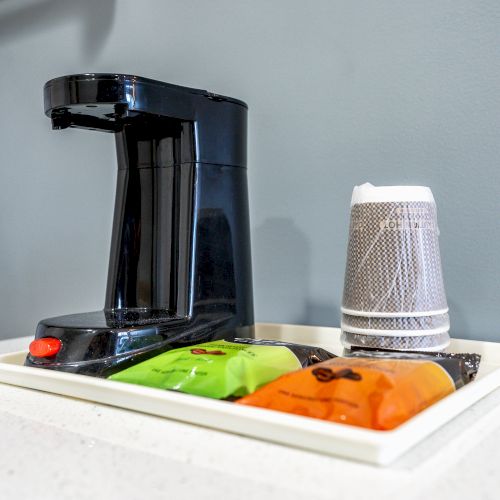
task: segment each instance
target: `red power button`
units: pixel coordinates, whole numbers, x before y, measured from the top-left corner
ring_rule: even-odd
[[[61,347],[61,341],[56,338],[47,337],[49,338],[43,338],[32,341],[29,347],[30,354],[35,357],[48,357],[53,356],[58,353]]]

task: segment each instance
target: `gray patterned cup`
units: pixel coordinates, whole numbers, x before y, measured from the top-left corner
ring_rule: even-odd
[[[435,352],[443,350],[450,344],[450,338],[447,332],[439,334],[427,335],[402,336],[368,335],[353,333],[343,330],[342,332],[341,339],[343,346],[348,349],[353,347],[390,350],[403,351],[430,351]]]
[[[342,327],[352,332],[365,333],[381,332],[386,331],[393,332],[397,331],[408,332],[412,331],[415,332],[425,330],[424,334],[440,333],[448,331],[450,327],[449,314],[442,314],[430,316],[404,317],[374,317],[354,316],[342,314]]]
[[[448,314],[443,314],[431,316],[403,317],[374,317],[354,316],[342,314],[341,328],[342,332],[342,341],[345,347],[350,348],[354,346],[382,349],[403,350],[432,350],[436,351],[446,348],[450,343],[449,332],[450,324]]]
[[[419,187],[401,187],[379,188],[365,185],[354,189],[345,276],[342,313],[356,316],[397,317],[429,316],[447,313],[448,309],[443,281],[438,240],[438,232],[436,206],[429,188]],[[357,188],[366,192],[356,194]]]

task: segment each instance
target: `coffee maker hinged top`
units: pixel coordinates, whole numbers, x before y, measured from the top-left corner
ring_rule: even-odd
[[[205,91],[178,86],[135,76],[116,74],[82,74],[55,78],[44,86],[45,114],[52,119],[53,129],[76,128],[109,132],[115,135],[118,166],[117,185],[105,305],[102,311],[56,317],[40,321],[25,365],[103,377],[169,349],[214,340],[253,336],[253,309],[246,157],[247,108],[244,102]]]

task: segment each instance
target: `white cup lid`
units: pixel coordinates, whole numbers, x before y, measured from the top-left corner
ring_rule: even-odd
[[[366,183],[359,186],[355,186],[352,193],[351,206],[364,203],[401,202],[426,202],[435,203],[435,201],[430,188],[425,186],[375,186],[369,183]]]

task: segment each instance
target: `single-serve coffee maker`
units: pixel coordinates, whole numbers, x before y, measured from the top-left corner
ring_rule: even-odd
[[[76,128],[109,132],[115,135],[118,165],[117,184],[105,305],[102,311],[56,317],[40,321],[25,365],[102,377],[168,349],[213,340],[253,336],[253,308],[246,159],[247,106],[244,102],[205,91],[178,86],[140,77],[120,74],[81,74],[57,78],[47,82],[44,88],[45,113],[52,121],[53,129]]]

